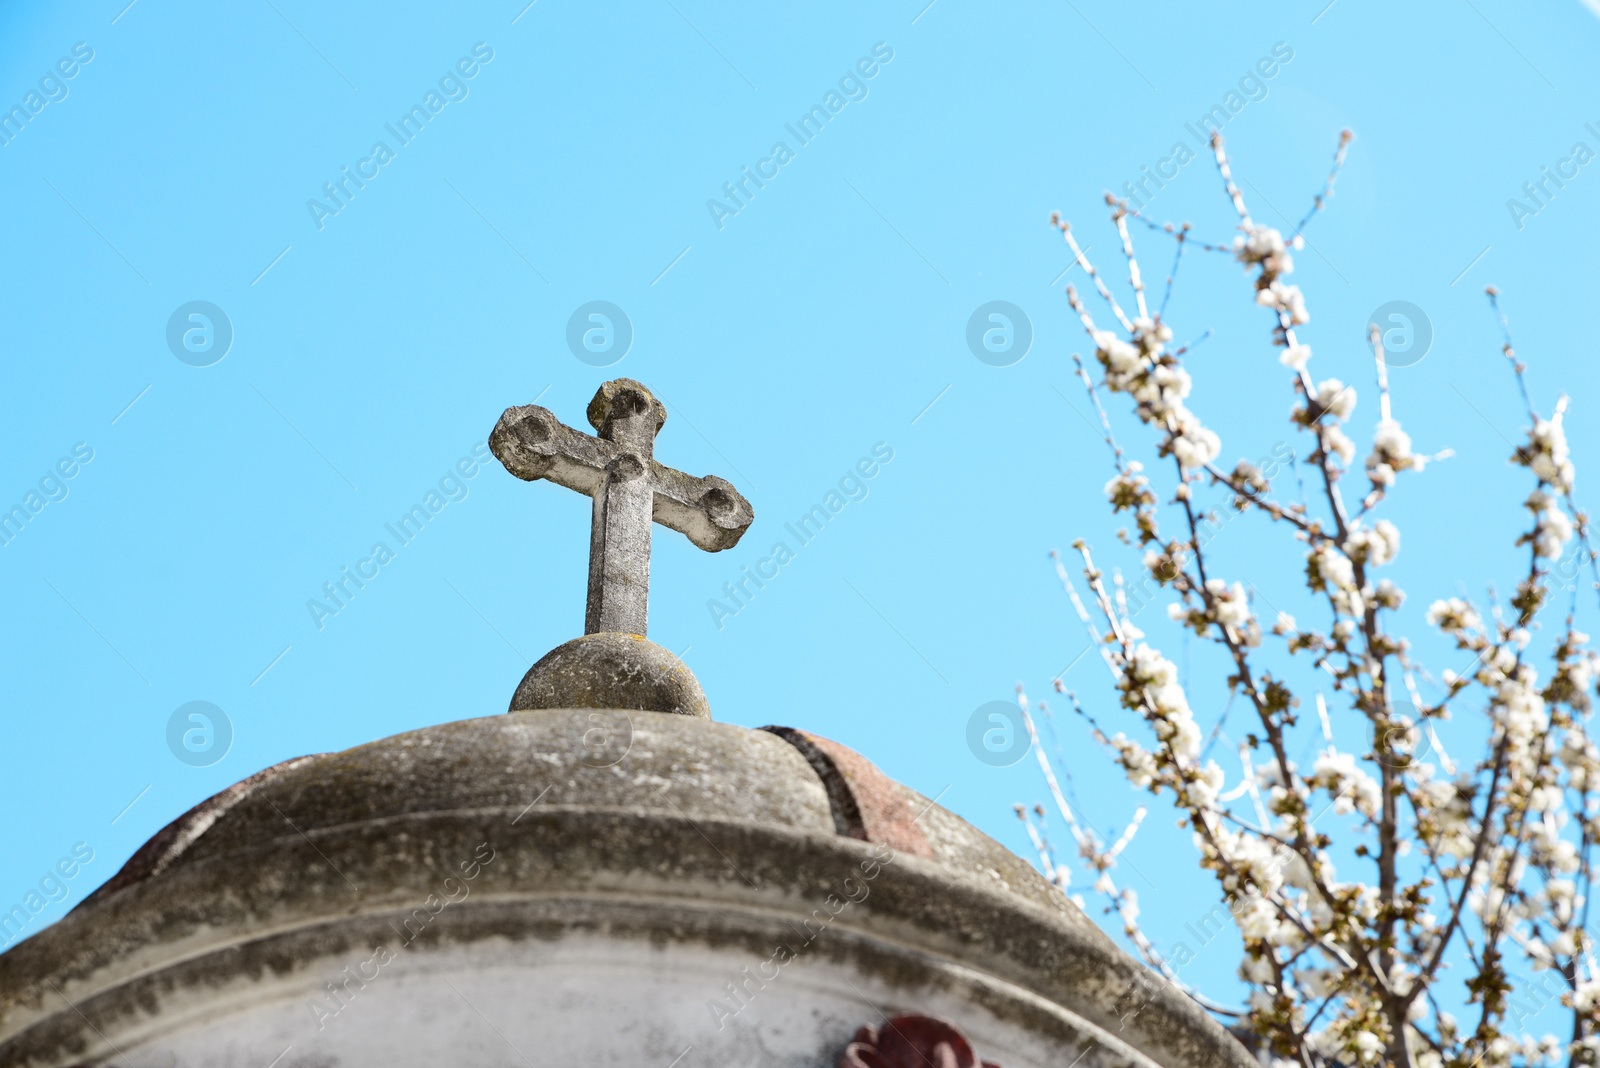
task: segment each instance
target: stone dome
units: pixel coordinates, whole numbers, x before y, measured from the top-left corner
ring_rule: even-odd
[[[915,1012],[957,1026],[985,1062],[1003,1065],[1245,1066],[1255,1062],[1211,1017],[1126,955],[1025,861],[839,744],[787,727],[753,730],[684,715],[570,708],[519,712],[441,724],[336,753],[291,759],[240,782],[174,820],[66,918],[0,956],[0,1063],[11,1068],[342,1068],[357,1065],[591,1063],[665,1068],[741,1064],[833,1068],[853,1040]],[[895,1064],[890,1055],[851,1063]]]

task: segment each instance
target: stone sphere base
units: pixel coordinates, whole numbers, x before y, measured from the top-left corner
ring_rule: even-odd
[[[688,666],[668,650],[637,635],[607,632],[586,635],[558,646],[531,667],[516,690],[509,709],[513,712],[541,709],[608,709],[637,710],[682,714],[710,720],[709,705],[702,688]]]

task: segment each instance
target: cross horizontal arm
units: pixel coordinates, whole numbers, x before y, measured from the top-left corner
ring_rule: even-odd
[[[654,485],[653,515],[654,521],[686,535],[701,550],[716,552],[735,546],[754,520],[753,507],[728,481],[716,476],[698,477],[652,462]]]
[[[530,405],[508,408],[489,437],[493,452],[513,475],[527,481],[545,479],[592,497],[603,487],[607,467],[628,452],[615,444],[563,425],[552,412],[542,407]],[[753,521],[753,506],[728,481],[716,476],[695,477],[651,459],[649,465],[653,495],[652,520],[686,535],[699,549],[718,552],[735,546]]]
[[[550,410],[534,405],[507,408],[490,435],[489,444],[494,454],[511,473],[520,479],[534,481],[543,478],[592,497],[602,485],[607,465],[622,455],[624,451],[614,444],[565,426]]]

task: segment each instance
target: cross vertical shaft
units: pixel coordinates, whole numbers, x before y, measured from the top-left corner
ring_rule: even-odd
[[[641,390],[615,390],[603,403],[598,395],[589,413],[602,439],[616,445],[618,453],[605,467],[602,483],[594,497],[585,633],[616,632],[646,636],[648,619],[648,593],[654,487],[650,477],[654,440],[665,418],[658,400]]]
[[[653,492],[645,464],[633,455],[624,455],[607,466],[602,487],[594,496],[585,633],[616,632],[645,636],[647,631]]]

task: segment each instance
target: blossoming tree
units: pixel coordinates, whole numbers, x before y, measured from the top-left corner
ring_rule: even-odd
[[[1097,316],[1073,287],[1066,294],[1094,347],[1098,380],[1074,357],[1117,471],[1106,488],[1112,509],[1133,521],[1118,537],[1141,550],[1147,577],[1169,593],[1171,618],[1220,653],[1227,677],[1212,682],[1251,718],[1235,775],[1212,758],[1175,665],[1136,628],[1123,576],[1102,572],[1085,541],[1075,542],[1083,587],[1058,557],[1056,569],[1120,696],[1116,729],[1056,682],[1134,787],[1170,804],[1192,835],[1200,866],[1214,875],[1242,941],[1247,1004],[1234,1010],[1190,992],[1275,1064],[1449,1066],[1600,1062],[1600,969],[1586,928],[1592,845],[1600,836],[1600,752],[1587,730],[1596,660],[1568,610],[1539,664],[1531,638],[1552,600],[1555,561],[1595,563],[1584,514],[1575,505],[1561,400],[1546,419],[1528,402],[1528,436],[1511,457],[1528,475],[1526,562],[1512,598],[1486,614],[1463,598],[1434,602],[1426,618],[1458,652],[1465,669],[1428,675],[1393,624],[1405,593],[1381,573],[1400,549],[1400,531],[1378,512],[1400,476],[1426,466],[1391,409],[1381,335],[1371,330],[1379,405],[1371,449],[1358,472],[1351,426],[1357,391],[1334,378],[1317,381],[1300,331],[1311,319],[1301,289],[1288,281],[1303,230],[1331,194],[1351,137],[1343,134],[1321,195],[1290,236],[1252,219],[1218,135],[1211,144],[1240,231],[1229,251],[1249,275],[1291,390],[1301,447],[1289,458],[1312,492],[1296,502],[1258,465],[1219,466],[1220,440],[1188,406],[1192,380],[1160,306],[1153,313],[1129,229],[1130,218],[1176,242],[1172,273],[1192,239],[1187,226],[1158,225],[1107,197],[1128,272],[1132,309],[1122,307],[1064,220],[1052,219],[1107,310]],[[1174,965],[1140,928],[1137,895],[1116,880],[1117,860],[1139,827],[1143,806],[1118,841],[1099,839],[1064,796],[1024,691],[1017,695],[1052,800],[1071,833],[1088,882],[1077,882],[1048,839],[1044,807],[1018,808],[1047,876],[1069,895],[1093,887],[1156,974],[1182,986]],[[1220,574],[1207,546],[1222,507],[1255,517],[1304,560],[1304,584],[1320,618],[1304,624],[1281,612],[1263,627],[1252,591]],[[1123,452],[1101,397],[1124,399],[1154,445],[1160,477]],[[1449,755],[1435,726],[1455,714],[1481,718],[1481,752]],[[1571,1025],[1562,1036],[1525,1034],[1528,1002],[1561,1006]],[[1342,752],[1331,724],[1342,716],[1359,723],[1362,748]],[[1309,768],[1292,758],[1308,731],[1321,751]],[[1524,375],[1507,333],[1503,353],[1526,402]],[[1347,820],[1318,824],[1327,810]]]

